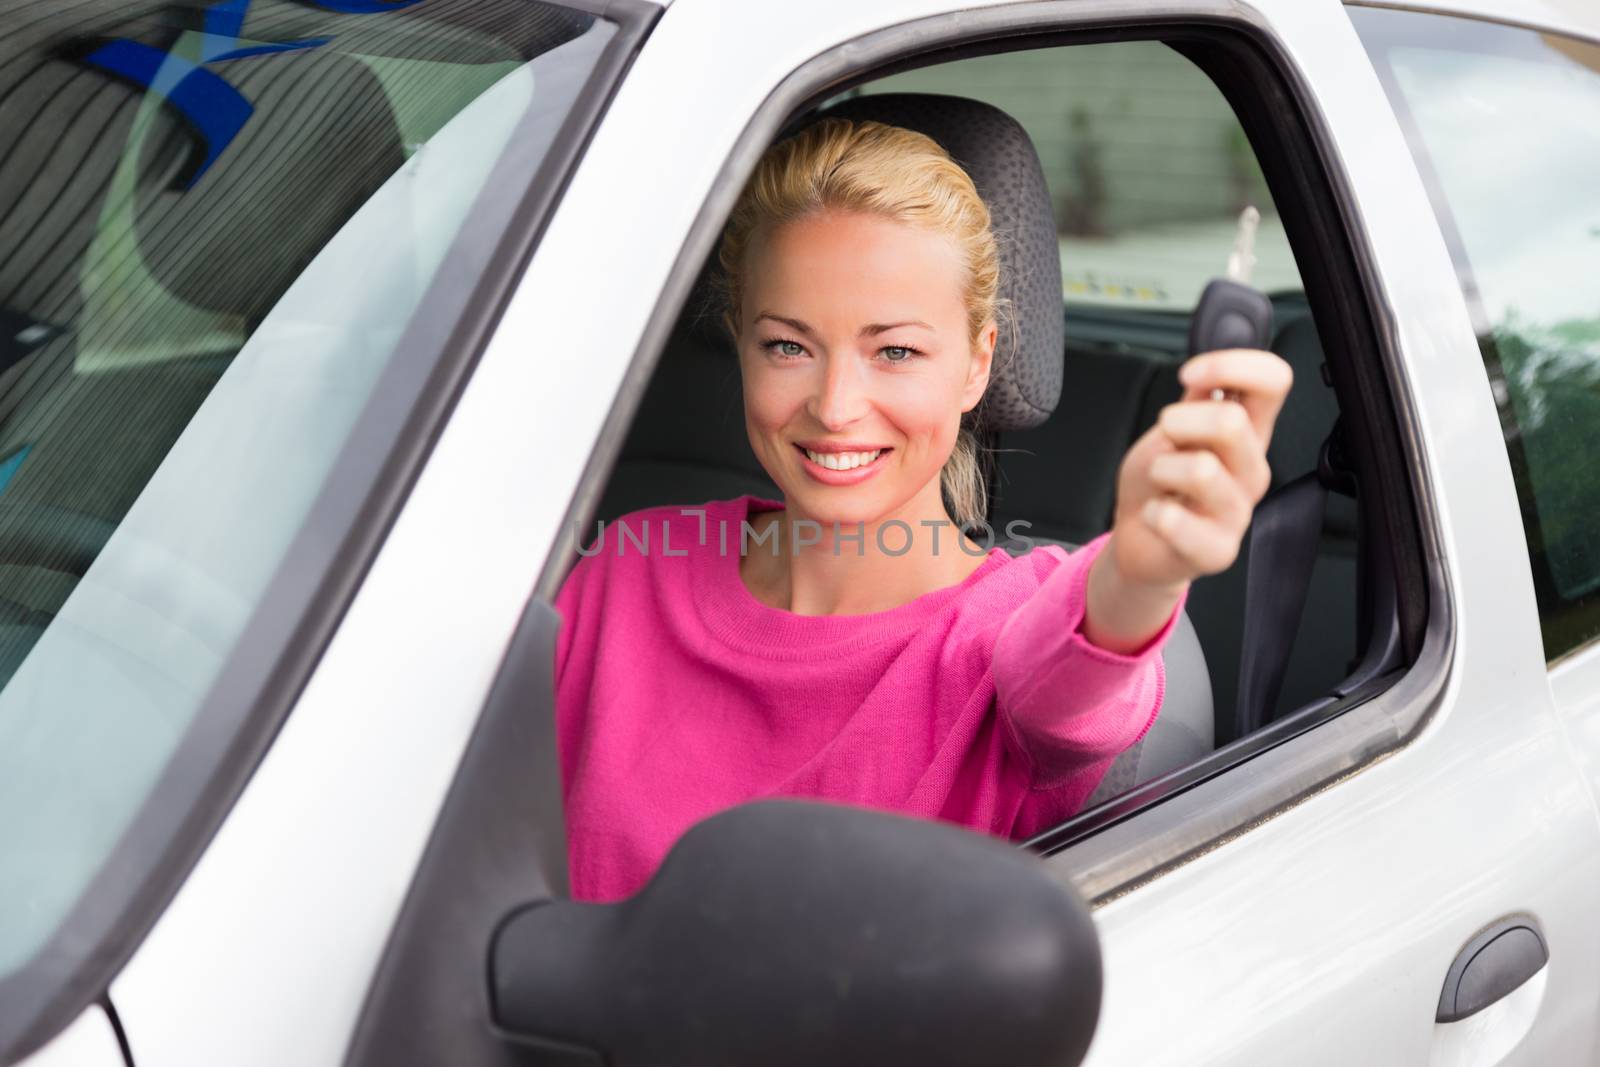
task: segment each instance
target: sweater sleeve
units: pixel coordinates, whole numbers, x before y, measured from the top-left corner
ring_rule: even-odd
[[[1049,788],[1091,765],[1117,755],[1137,741],[1154,722],[1164,697],[1165,677],[1161,651],[1187,601],[1187,590],[1157,634],[1142,648],[1126,655],[1094,645],[1083,632],[1089,568],[1110,537],[1105,533],[1072,552],[1044,579],[1036,593],[1008,618],[997,635],[993,661],[998,711],[1008,742],[1027,770],[1032,788]]]

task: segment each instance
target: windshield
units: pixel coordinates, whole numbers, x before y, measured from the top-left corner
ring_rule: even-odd
[[[0,449],[0,902],[0,979],[29,962],[88,888],[163,773],[270,582],[495,165],[525,121],[559,125],[611,31],[588,15],[525,0],[232,0],[154,4],[109,0],[55,4],[0,0]]]

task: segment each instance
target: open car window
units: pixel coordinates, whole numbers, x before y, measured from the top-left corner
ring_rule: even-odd
[[[922,92],[974,99],[997,107],[1022,123],[1042,158],[1063,268],[1061,308],[1066,327],[1063,392],[1052,416],[1036,429],[990,433],[993,465],[988,527],[999,532],[1019,520],[1032,543],[1084,544],[1112,526],[1117,468],[1130,446],[1182,392],[1176,370],[1187,357],[1188,320],[1204,284],[1225,269],[1240,209],[1248,203],[1262,212],[1255,281],[1272,295],[1277,326],[1269,346],[1292,364],[1296,382],[1269,451],[1274,490],[1316,476],[1325,443],[1333,436],[1341,408],[1325,373],[1322,339],[1279,213],[1233,108],[1209,75],[1179,50],[1154,40],[1042,47],[935,63],[874,79],[813,102],[818,106],[885,93]],[[746,439],[737,360],[716,322],[708,286],[715,264],[709,258],[663,349],[600,497],[596,518],[605,523],[643,507],[776,492]],[[1247,544],[1232,568],[1195,583],[1166,661],[1172,697],[1152,731],[1105,776],[1085,812],[1161,775],[1200,762],[1243,734],[1239,716],[1250,559]],[[1361,570],[1359,513],[1351,496],[1326,493],[1324,520],[1309,535],[1310,574],[1296,640],[1286,644],[1284,678],[1262,713],[1268,723],[1312,704],[1327,705],[1358,663]],[[1118,263],[1143,265],[1146,275],[1125,271],[1093,294],[1077,284],[1090,272],[1105,280]],[[1165,140],[1183,146],[1181,167],[1163,153]]]

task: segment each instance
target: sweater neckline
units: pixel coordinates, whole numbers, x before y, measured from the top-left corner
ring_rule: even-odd
[[[923,625],[927,619],[1011,558],[1003,547],[993,546],[982,564],[959,583],[930,591],[909,602],[884,611],[849,615],[803,615],[767,605],[756,598],[743,581],[740,571],[739,534],[741,523],[761,512],[783,509],[783,501],[746,494],[726,503],[729,551],[708,551],[702,554],[702,581],[693,582],[702,621],[712,635],[730,646],[760,652],[772,659],[795,660],[815,657],[819,647],[846,643],[854,647],[871,645],[900,636]]]

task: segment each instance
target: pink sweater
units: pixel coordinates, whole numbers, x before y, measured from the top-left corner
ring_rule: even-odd
[[[705,504],[704,543],[700,515],[670,506],[640,510],[605,526],[603,539],[578,562],[555,602],[564,621],[556,652],[557,725],[574,900],[616,900],[644,886],[680,833],[704,817],[746,801],[773,796],[821,798],[949,821],[1020,840],[1075,814],[1116,757],[1148,731],[1161,706],[1165,681],[1160,652],[1183,604],[1144,648],[1128,656],[1093,646],[1081,632],[1088,570],[1108,533],[1071,552],[1046,544],[1016,559],[997,546],[967,579],[888,611],[856,616],[805,616],[770,607],[752,596],[739,574],[740,521],[784,505],[749,495]]]

